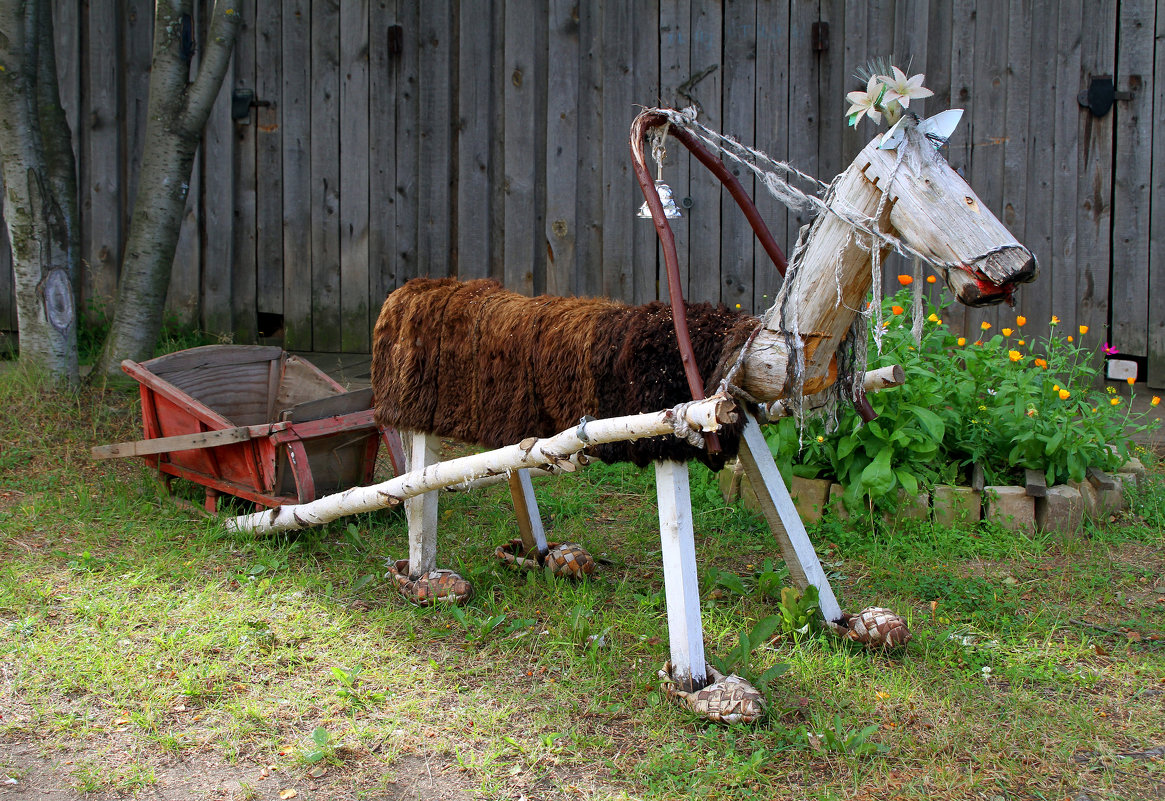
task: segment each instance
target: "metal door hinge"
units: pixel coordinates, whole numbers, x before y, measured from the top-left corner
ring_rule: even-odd
[[[1099,118],[1104,116],[1110,111],[1114,101],[1119,100],[1125,101],[1134,99],[1132,91],[1116,91],[1113,76],[1109,75],[1095,75],[1090,77],[1088,88],[1078,93],[1078,102],[1080,106],[1088,108],[1092,115]]]

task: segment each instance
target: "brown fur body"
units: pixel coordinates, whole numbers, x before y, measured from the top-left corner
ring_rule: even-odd
[[[521,296],[490,280],[414,279],[387,296],[374,332],[372,372],[377,422],[404,430],[416,430],[491,447],[502,447],[532,436],[546,437],[577,424],[584,415],[602,418],[657,411],[691,399],[668,305],[659,302],[633,307],[603,299]],[[713,392],[756,325],[755,318],[708,304],[689,304],[686,308],[692,343],[707,394]],[[627,461],[643,466],[657,459],[685,461],[695,458],[717,469],[738,450],[739,425],[720,432],[721,453],[710,454],[672,436],[598,446],[593,453],[608,462]]]

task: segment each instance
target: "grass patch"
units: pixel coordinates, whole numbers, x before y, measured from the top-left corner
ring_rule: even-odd
[[[814,540],[846,608],[889,605],[908,617],[916,639],[901,656],[874,655],[822,633],[777,633],[750,654],[750,671],[789,666],[772,684],[771,714],[758,726],[723,728],[696,721],[661,697],[655,672],[667,657],[666,615],[651,471],[594,465],[577,477],[538,484],[539,501],[552,538],[579,541],[605,562],[597,575],[581,585],[502,568],[491,552],[515,531],[505,487],[441,497],[441,562],[473,579],[477,598],[463,610],[411,608],[384,577],[386,561],[408,553],[403,513],[383,512],[348,518],[319,530],[263,539],[234,535],[171,504],[140,462],[91,463],[89,446],[137,437],[136,395],[127,392],[52,394],[30,376],[11,371],[0,387],[0,772],[18,778],[50,770],[80,793],[129,794],[165,788],[179,766],[193,766],[236,797],[269,797],[276,781],[305,797],[400,795],[405,787],[439,797],[620,798],[1065,798],[1147,798],[1160,791],[1165,769],[1152,754],[1165,730],[1165,555],[1165,493],[1159,472],[1132,495],[1133,511],[1070,542],[995,529],[821,525]],[[758,621],[775,614],[785,573],[761,519],[723,503],[706,478],[692,475],[707,650],[723,659]]]

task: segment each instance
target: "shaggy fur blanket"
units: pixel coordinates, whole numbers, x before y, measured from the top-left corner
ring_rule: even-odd
[[[494,448],[512,444],[531,436],[545,437],[576,425],[584,415],[603,418],[657,411],[691,400],[674,331],[670,306],[660,302],[633,307],[605,299],[521,296],[491,280],[419,279],[412,280],[387,296],[376,325],[373,344],[372,377],[377,422],[404,430],[415,430]],[[689,304],[686,309],[691,338],[706,393],[713,393],[757,324],[756,318],[709,304]],[[654,460],[699,460],[716,470],[738,451],[740,424],[720,431],[721,453],[711,454],[672,436],[598,446],[588,452],[608,462],[630,461],[642,467]]]

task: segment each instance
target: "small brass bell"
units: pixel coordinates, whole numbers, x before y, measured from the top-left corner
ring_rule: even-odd
[[[682,217],[682,212],[675,202],[672,191],[668,185],[661,180],[655,180],[655,187],[663,207],[666,218],[671,219]],[[652,219],[651,210],[646,200],[640,207],[637,214],[639,218]]]

